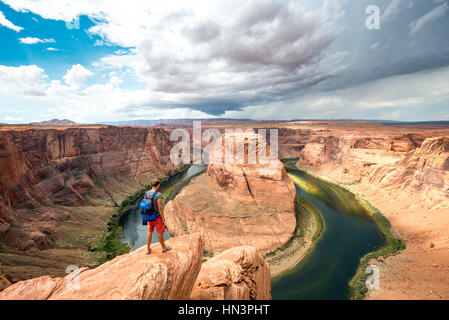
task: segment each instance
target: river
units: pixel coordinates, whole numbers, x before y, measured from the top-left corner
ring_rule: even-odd
[[[295,267],[281,276],[272,279],[272,299],[348,299],[350,292],[349,282],[357,270],[360,258],[367,253],[373,251],[384,243],[384,237],[373,220],[369,216],[365,208],[358,202],[353,194],[343,188],[314,177],[303,171],[287,169],[295,183],[297,194],[312,204],[321,214],[324,224],[324,229],[313,250]],[[146,243],[147,227],[142,225],[137,202],[123,223],[123,232],[127,237],[121,240],[126,243],[134,250]],[[206,166],[202,165],[193,165],[188,170],[168,181],[161,188],[165,198],[173,187],[184,181],[188,181],[193,176],[205,170]],[[152,241],[157,242],[157,236],[154,232]],[[165,231],[164,238],[170,238],[169,234]]]

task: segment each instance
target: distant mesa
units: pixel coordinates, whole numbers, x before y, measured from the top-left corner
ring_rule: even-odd
[[[77,125],[77,123],[73,121],[66,119],[61,120],[59,119],[53,119],[51,120],[39,122],[31,122],[30,125],[50,126],[72,126]]]

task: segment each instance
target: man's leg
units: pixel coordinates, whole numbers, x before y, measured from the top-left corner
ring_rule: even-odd
[[[166,249],[166,245],[165,245],[163,233],[158,233],[158,238],[162,248],[162,250],[165,250]]]
[[[158,238],[162,248],[162,252],[165,252],[171,249],[171,248],[166,246],[165,244],[164,237],[165,226],[161,218],[158,218],[156,224],[156,230],[158,234]]]
[[[153,231],[150,232],[150,230],[147,235],[147,252],[149,252],[151,244]]]

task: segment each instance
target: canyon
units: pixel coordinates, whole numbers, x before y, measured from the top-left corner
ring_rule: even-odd
[[[398,126],[331,124],[318,128],[309,127],[307,141],[301,147],[297,167],[339,183],[355,193],[368,200],[386,216],[399,236],[406,242],[406,249],[396,255],[370,262],[380,268],[380,290],[369,291],[369,299],[449,299],[449,237],[447,231],[449,227],[449,129],[441,126]]]
[[[107,233],[108,223],[117,212],[118,207],[126,197],[143,189],[155,175],[166,175],[174,172],[179,168],[171,164],[169,157],[170,144],[168,131],[156,128],[111,127],[101,126],[59,127],[34,128],[26,126],[16,127],[7,126],[0,129],[0,242],[0,260],[5,274],[14,282],[48,274],[52,276],[63,276],[67,265],[97,266],[104,253],[91,250]]]
[[[90,268],[98,266],[102,253],[88,250],[107,233],[107,224],[125,198],[140,190],[156,175],[168,175],[179,169],[170,162],[169,154],[172,144],[169,140],[171,130],[176,127],[189,127],[188,123],[149,128],[100,126],[48,127],[39,128],[2,126],[0,130],[0,259],[4,276],[0,276],[6,285],[28,279],[49,275],[53,279],[66,276],[65,267],[73,264]],[[443,125],[387,125],[357,122],[300,121],[294,122],[248,122],[244,127],[259,128],[279,128],[279,158],[297,158],[297,167],[335,182],[368,200],[388,218],[397,234],[407,243],[406,249],[396,255],[373,261],[380,269],[381,287],[367,295],[371,299],[449,299],[449,203],[448,199],[449,149],[449,129]],[[268,268],[245,247],[250,245],[263,254],[283,245],[291,236],[295,228],[294,197],[289,194],[293,186],[280,165],[271,178],[261,178],[259,171],[219,165],[209,168],[206,174],[196,177],[175,199],[167,204],[167,224],[172,235],[203,233],[205,259],[197,278],[193,279],[191,298],[204,299],[239,297],[267,297],[266,272],[256,272]],[[282,197],[276,200],[277,215],[283,217],[274,223],[261,223],[259,219],[270,219],[269,209],[253,220],[238,213],[234,218],[244,222],[239,230],[230,221],[229,213],[239,212],[233,205],[246,205],[249,213],[259,213],[260,200],[265,198],[267,188],[278,190]],[[206,122],[203,127],[221,129],[243,127],[242,122]],[[242,246],[234,255],[247,257],[237,259],[226,251]],[[257,278],[261,289],[256,291],[251,283]],[[181,210],[189,218],[183,222],[179,217]],[[238,204],[228,204],[233,197],[240,199]],[[239,234],[238,240],[232,240],[231,233]],[[243,241],[242,233],[252,235]],[[241,262],[247,260],[257,269]],[[202,230],[205,225],[213,236]],[[222,254],[227,258],[225,263],[221,259]]]

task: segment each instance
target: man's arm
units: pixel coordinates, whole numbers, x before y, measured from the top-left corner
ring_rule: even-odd
[[[161,198],[157,200],[159,211],[160,214],[162,218],[162,220],[165,224],[165,219],[163,211],[162,202],[162,198]]]

